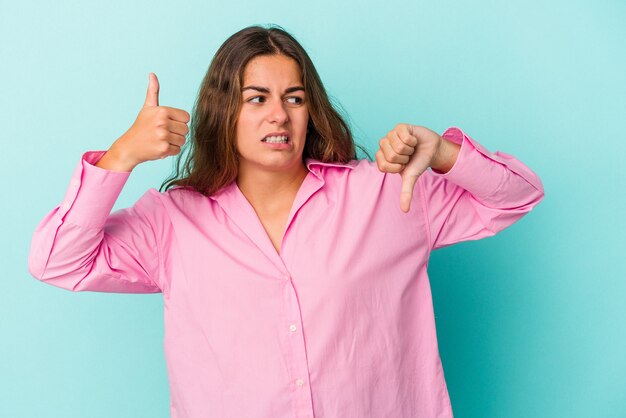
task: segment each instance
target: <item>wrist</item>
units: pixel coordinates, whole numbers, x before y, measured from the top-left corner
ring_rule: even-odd
[[[440,174],[445,174],[453,167],[458,157],[460,149],[460,145],[440,137],[441,143],[430,165],[432,170]]]
[[[126,156],[118,149],[113,145],[98,161],[95,166],[103,169],[111,171],[126,172],[131,172],[137,164],[130,162]]]

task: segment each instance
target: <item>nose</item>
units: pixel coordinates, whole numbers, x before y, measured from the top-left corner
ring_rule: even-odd
[[[284,124],[289,120],[289,116],[284,107],[283,101],[279,99],[277,100],[273,100],[269,107],[269,112],[268,117],[270,122],[274,122],[280,125]]]

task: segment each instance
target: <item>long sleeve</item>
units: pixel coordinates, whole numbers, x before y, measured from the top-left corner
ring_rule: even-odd
[[[91,291],[125,293],[160,293],[159,276],[161,258],[154,217],[156,205],[160,204],[152,189],[146,192],[133,206],[110,213],[130,173],[105,170],[94,165],[106,151],[89,151],[84,154],[76,168],[62,203],[51,211],[40,221],[33,234],[28,261],[28,270],[34,277],[43,282],[72,291]]]
[[[457,160],[452,168],[446,173],[437,173],[430,170],[425,171],[418,182],[422,191],[424,209],[429,220],[430,245],[433,250],[459,242],[492,236],[514,223],[536,206],[544,198],[544,190],[540,178],[524,164],[511,155],[498,151],[492,153],[471,138],[456,126],[446,130],[442,137],[461,145]]]

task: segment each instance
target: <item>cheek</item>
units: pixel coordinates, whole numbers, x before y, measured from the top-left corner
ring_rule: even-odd
[[[237,144],[242,144],[248,138],[254,134],[253,122],[249,116],[244,114],[241,114],[238,119],[236,127],[237,139]]]
[[[298,123],[299,128],[305,131],[309,121],[309,116],[308,112],[303,112],[303,113],[296,115],[295,116]]]
[[[245,114],[240,114],[237,121],[237,132],[245,132],[247,125],[248,127],[249,122]]]

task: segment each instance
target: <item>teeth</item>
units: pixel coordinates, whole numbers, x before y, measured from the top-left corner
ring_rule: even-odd
[[[269,136],[264,139],[265,142],[278,143],[287,143],[288,141],[288,137],[286,136]]]

